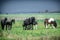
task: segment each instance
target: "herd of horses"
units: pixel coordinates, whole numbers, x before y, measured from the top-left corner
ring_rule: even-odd
[[[32,17],[25,19],[23,22],[22,27],[23,25],[23,30],[30,30],[37,29],[37,24],[38,24],[35,18],[36,17]],[[12,28],[12,24],[15,23],[15,19],[11,19],[9,22],[7,18],[3,18],[5,19],[1,20],[1,29],[4,30],[5,26],[7,31],[7,29],[11,30]],[[48,28],[48,24],[50,24],[50,26],[53,26],[51,27],[56,28],[57,27],[57,23],[55,19],[53,18],[46,18],[44,21],[44,25],[47,29]]]

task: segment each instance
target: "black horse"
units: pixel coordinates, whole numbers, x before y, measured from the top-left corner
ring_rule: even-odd
[[[33,30],[33,25],[37,25],[37,22],[35,21],[35,17],[30,17],[32,18],[25,19],[23,23],[23,28],[24,30],[31,29]]]
[[[13,19],[9,21],[8,21],[6,17],[5,19],[1,20],[1,27],[3,31],[5,26],[7,31],[7,28],[10,29],[12,28],[12,23],[14,22],[15,24],[15,20]]]
[[[4,29],[4,28],[6,25],[7,18],[6,18],[2,20],[1,21],[1,27],[3,31]]]
[[[53,19],[55,18],[48,18],[50,19],[46,18],[44,21],[44,24],[46,28],[48,28],[48,24],[50,24],[50,26],[52,26],[54,28],[58,27],[57,26],[57,22]]]
[[[13,19],[9,21],[6,21],[6,31],[8,27],[9,30],[13,29],[12,28],[12,24],[15,23],[15,19]]]

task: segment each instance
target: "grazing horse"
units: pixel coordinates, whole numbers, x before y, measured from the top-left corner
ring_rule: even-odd
[[[35,17],[30,17],[32,18],[25,19],[23,23],[23,30],[32,29],[33,31],[33,25],[36,25],[37,28],[37,22],[35,21]]]
[[[6,26],[6,24],[7,18],[6,18],[2,20],[1,21],[1,26],[2,30],[4,30],[4,26]]]
[[[15,23],[15,19],[13,19],[9,21],[6,21],[6,29],[7,31],[7,27],[10,31],[12,27],[12,23]]]
[[[49,23],[51,27],[52,26],[54,28],[58,27],[57,26],[57,24],[55,20],[53,19],[55,18],[49,18],[51,19],[46,18],[44,21],[44,24],[47,29],[49,27],[47,27]]]

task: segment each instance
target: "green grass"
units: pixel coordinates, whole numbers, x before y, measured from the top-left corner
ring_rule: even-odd
[[[48,18],[52,17],[56,19],[54,20],[56,20],[58,25],[56,29],[54,29],[48,25],[48,29],[47,30],[44,26],[44,20],[39,20],[41,19],[37,20],[38,24],[38,29],[36,30],[23,30],[22,24],[23,22],[23,20],[22,20],[17,21],[16,19],[15,25],[14,23],[11,30],[9,30],[5,31],[7,30],[1,31],[3,33],[3,37],[1,38],[8,39],[21,39],[22,37],[23,40],[27,38],[25,37],[36,37],[49,36],[60,36],[60,14],[56,13],[54,14],[50,13],[52,14],[11,14],[5,15],[7,14],[1,14],[0,17],[3,17],[1,18],[5,17],[12,18],[12,17],[16,18],[17,17],[21,18],[22,16],[22,18],[27,17],[27,18],[33,16],[37,18]]]

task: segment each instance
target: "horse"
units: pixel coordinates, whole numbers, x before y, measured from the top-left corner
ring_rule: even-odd
[[[35,17],[31,17],[29,18],[24,20],[23,25],[23,30],[32,29],[33,31],[33,25],[36,25],[37,28],[37,22],[35,21]]]
[[[13,19],[9,21],[8,20],[7,18],[3,18],[5,19],[1,20],[1,27],[3,31],[5,26],[6,26],[6,31],[9,26],[11,30],[12,26],[12,23],[15,23],[15,20]]]
[[[5,16],[5,18],[1,20],[1,29],[4,30],[4,26],[6,26],[6,24],[7,18]]]
[[[12,28],[12,24],[15,23],[15,19],[13,19],[9,21],[6,21],[6,31],[8,27],[9,30],[13,29]]]
[[[54,29],[55,28],[57,27],[57,23],[54,18],[48,18],[50,19],[46,18],[44,21],[44,24],[46,28],[48,28],[48,24],[50,24],[50,27],[51,25]]]

